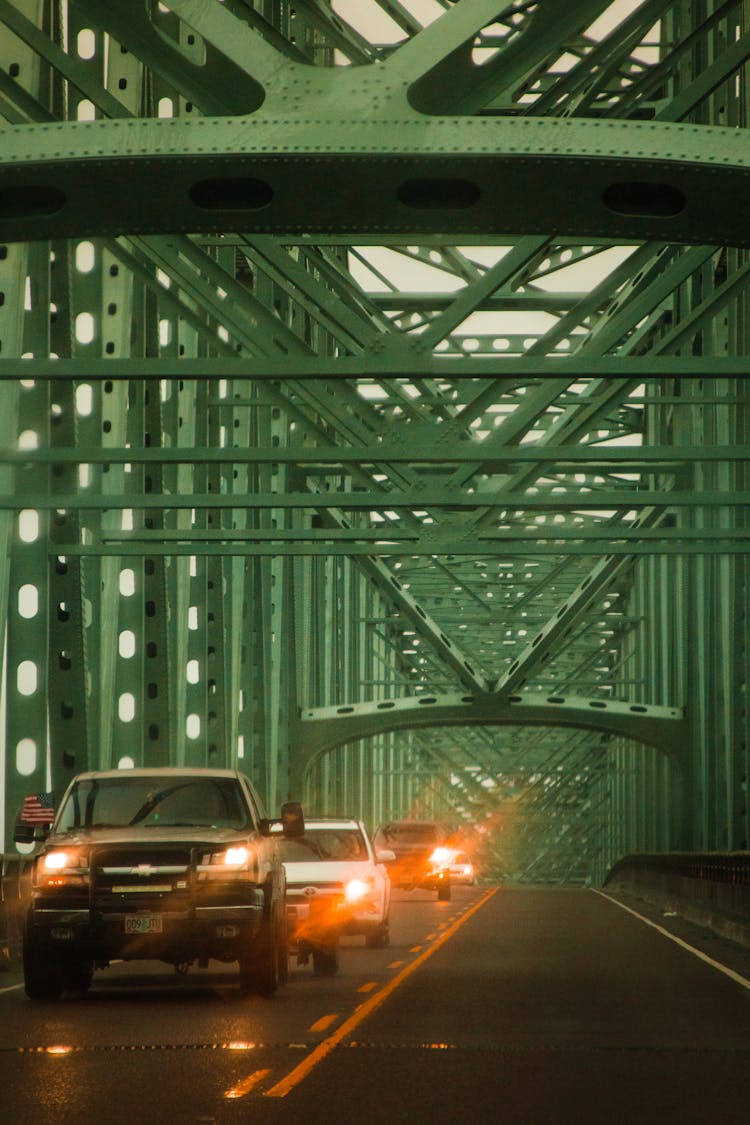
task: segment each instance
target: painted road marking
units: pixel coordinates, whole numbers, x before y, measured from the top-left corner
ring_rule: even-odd
[[[470,916],[478,910],[496,893],[498,888],[492,888],[441,935],[440,939],[402,969],[400,973],[362,1004],[329,1036],[314,1049],[288,1074],[263,1094],[264,1097],[285,1097],[337,1046],[366,1018],[380,1006],[398,987],[448,940]]]
[[[329,1014],[319,1019],[310,1026],[309,1030],[315,1032],[324,1031],[334,1023],[338,1017],[336,1014]]]
[[[745,988],[750,989],[750,980],[714,959],[700,950],[681,939],[656,923],[627,906],[615,898],[595,888],[589,888],[590,890],[620,907],[694,955]]]
[[[422,946],[420,945],[416,945],[409,950],[409,952],[414,953],[418,953],[422,950]]]
[[[390,963],[386,968],[392,969],[400,967],[404,964],[404,960],[397,960]]]
[[[379,986],[377,981],[372,981],[364,984],[358,989],[358,992],[363,993],[370,992]]]
[[[253,1073],[226,1091],[223,1096],[225,1099],[234,1100],[243,1097],[271,1073],[270,1069],[261,1069]]]

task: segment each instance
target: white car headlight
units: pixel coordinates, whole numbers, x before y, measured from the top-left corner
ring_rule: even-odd
[[[345,886],[344,890],[346,901],[351,904],[359,902],[370,893],[372,888],[371,881],[366,881],[359,879],[351,879]]]

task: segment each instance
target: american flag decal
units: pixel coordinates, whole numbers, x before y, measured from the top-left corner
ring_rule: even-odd
[[[50,824],[54,818],[55,811],[54,806],[54,795],[51,791],[28,796],[24,798],[20,819],[21,823],[35,825],[41,825]]]

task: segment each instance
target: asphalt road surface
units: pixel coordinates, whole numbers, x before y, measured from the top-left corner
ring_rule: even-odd
[[[119,964],[96,974],[89,994],[43,1005],[27,1001],[17,973],[0,974],[0,1122],[16,1125],[173,1125],[283,1122],[287,1125],[474,1125],[568,1125],[746,1125],[750,1117],[750,980],[742,973],[728,974],[598,892],[576,888],[455,887],[452,902],[440,903],[428,891],[394,892],[391,945],[383,950],[367,950],[358,938],[344,942],[339,976],[316,979],[309,967],[292,966],[289,983],[271,999],[239,995],[234,966],[192,969],[185,977],[158,963]]]

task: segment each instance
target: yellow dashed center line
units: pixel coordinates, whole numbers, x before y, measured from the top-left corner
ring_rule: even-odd
[[[386,968],[393,969],[398,968],[404,964],[404,960],[397,960],[390,963]]]
[[[486,893],[467,910],[463,914],[460,919],[444,932],[436,943],[402,969],[400,973],[366,1000],[325,1039],[318,1044],[306,1057],[283,1078],[264,1093],[264,1097],[284,1098],[336,1047],[365,1019],[383,1003],[395,990],[448,940],[468,918],[481,908],[496,892],[496,887]]]
[[[310,1026],[309,1030],[315,1032],[324,1031],[334,1023],[338,1017],[336,1014],[330,1014],[320,1018]]]
[[[375,981],[371,981],[364,984],[358,989],[358,992],[363,993],[370,992],[376,988],[379,983]]]
[[[421,945],[417,945],[413,947],[412,947],[409,952],[414,953],[418,953],[422,950],[422,946]]]

